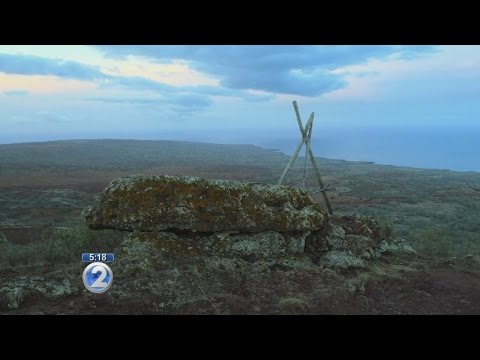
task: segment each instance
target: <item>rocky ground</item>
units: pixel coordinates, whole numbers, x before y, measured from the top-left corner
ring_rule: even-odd
[[[478,251],[478,198],[480,194],[480,174],[400,168],[372,164],[319,159],[325,182],[335,186],[330,193],[332,205],[339,216],[329,218],[328,226],[319,218],[305,222],[313,229],[272,229],[273,216],[261,232],[245,235],[242,229],[211,229],[207,233],[175,229],[171,225],[146,230],[133,221],[123,230],[134,230],[113,248],[117,259],[111,266],[115,276],[113,287],[106,294],[92,294],[84,288],[81,277],[85,264],[80,261],[78,252],[87,251],[88,246],[75,251],[75,261],[56,261],[52,254],[46,263],[0,265],[0,314],[480,314],[480,257]],[[275,183],[289,158],[280,154],[248,146],[232,146],[166,142],[87,141],[16,145],[0,151],[0,249],[28,248],[37,244],[39,231],[48,236],[60,228],[71,228],[80,218],[80,212],[88,205],[94,205],[100,193],[112,179],[138,173],[183,175],[222,179],[241,180],[271,184]],[[367,216],[357,217],[361,214],[374,214],[393,222],[396,233]],[[306,183],[311,191],[317,186],[310,170]],[[273,214],[281,208],[274,202],[263,209]],[[312,197],[323,208],[321,194]],[[299,186],[297,179],[287,179],[290,185]],[[126,217],[132,209],[119,208]],[[255,219],[244,218],[246,226]],[[421,236],[430,228],[424,241]],[[300,167],[291,173],[302,173]]]
[[[480,280],[480,259],[453,259],[443,262],[411,256],[389,255],[367,262],[364,268],[346,270],[316,264],[310,257],[286,258],[273,261],[250,262],[242,259],[235,260],[215,257],[188,259],[181,257],[172,258],[156,256],[154,260],[134,262],[140,258],[146,260],[142,254],[148,251],[148,246],[142,243],[131,244],[127,242],[124,249],[133,260],[125,267],[126,258],[111,265],[116,281],[106,294],[93,294],[85,289],[81,281],[82,265],[61,266],[55,269],[48,267],[26,267],[18,269],[4,269],[0,270],[1,296],[1,313],[6,314],[356,314],[480,314],[480,294],[478,287]]]
[[[423,258],[403,240],[394,238],[390,232],[371,218],[329,216],[300,189],[185,177],[157,177],[135,176],[115,180],[103,193],[94,206],[86,209],[83,215],[89,227],[127,229],[132,231],[115,252],[117,260],[111,265],[115,278],[113,287],[106,294],[94,294],[87,291],[80,282],[84,264],[64,265],[57,268],[29,267],[0,270],[0,311],[9,314],[421,314],[447,313],[462,314],[480,313],[479,258],[450,259],[440,262]],[[199,223],[199,208],[202,213],[217,214],[206,223]],[[240,212],[251,206],[251,193],[256,193],[254,209],[250,212]],[[172,220],[177,217],[183,219],[176,228]],[[198,197],[197,191],[207,191],[204,199]],[[259,231],[254,231],[255,219],[260,221]],[[220,196],[222,192],[230,194],[229,198]]]

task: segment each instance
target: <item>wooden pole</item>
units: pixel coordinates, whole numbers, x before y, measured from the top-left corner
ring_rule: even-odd
[[[306,139],[305,146],[306,144],[305,153],[304,170],[302,180],[302,184],[303,188],[307,188],[305,182],[307,173],[308,161],[308,154],[310,147],[310,141],[312,132],[313,122],[310,125],[310,127],[306,127]]]
[[[324,188],[315,190],[309,193],[309,195],[315,195],[315,194],[329,190],[335,190],[335,188],[330,188],[330,185],[328,185]]]
[[[308,157],[310,157],[315,173],[315,175],[320,186],[320,190],[313,192],[315,193],[322,192],[328,211],[333,216],[333,211],[326,192],[328,187],[325,187],[321,178],[320,172],[311,149],[311,138],[313,125],[314,113],[312,112],[306,124],[305,129],[303,126],[297,103],[296,101],[293,101],[293,105],[295,112],[298,125],[302,135],[302,138],[291,157],[278,182],[277,185],[281,185],[287,173],[298,156],[301,148],[305,142],[306,145],[304,171],[302,181],[303,188],[305,186],[305,182],[307,171]]]
[[[303,126],[300,115],[297,103],[296,101],[293,101],[294,110],[295,112],[298,125],[302,134],[302,137],[305,137],[305,130],[304,132]],[[311,114],[314,115],[314,113]]]
[[[277,183],[277,185],[281,185],[285,177],[291,166],[295,160],[298,156],[302,146],[303,145],[305,141],[305,137],[302,136],[302,138],[294,152],[291,157],[289,162],[283,172],[282,175]],[[313,121],[314,113],[312,113],[308,121],[306,126],[309,127]]]
[[[312,152],[311,148],[310,147],[308,152],[312,163],[314,168],[316,177],[321,189],[325,188],[322,181],[319,169]],[[297,103],[296,101],[293,101],[293,106],[296,114],[297,122],[303,138],[305,138],[305,130],[303,127]],[[328,210],[330,214],[334,214],[327,196],[326,191],[322,191],[323,197],[325,201]],[[313,114],[313,112],[311,116],[312,118]]]
[[[309,155],[312,162],[317,180],[320,186],[320,188],[325,188],[322,181],[319,169],[316,162],[312,152],[310,148],[309,150]],[[328,210],[331,215],[333,215],[333,211],[330,203],[328,198],[325,189],[325,191],[321,191],[326,204]]]

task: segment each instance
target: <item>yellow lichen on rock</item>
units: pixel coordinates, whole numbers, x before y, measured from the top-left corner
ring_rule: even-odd
[[[319,230],[325,226],[327,215],[309,196],[305,191],[291,187],[222,180],[210,180],[198,177],[152,176],[137,175],[113,180],[104,191],[95,205],[85,210],[82,216],[91,229],[114,229],[132,231],[156,231],[171,230],[199,232],[229,232],[256,233],[264,231],[275,231],[282,232]]]

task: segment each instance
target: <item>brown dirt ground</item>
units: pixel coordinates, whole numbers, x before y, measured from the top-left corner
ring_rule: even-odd
[[[414,263],[415,271],[403,271],[401,277],[394,276],[368,282],[364,287],[364,292],[357,292],[347,299],[334,299],[328,304],[322,304],[312,311],[313,314],[351,314],[424,315],[441,314],[445,315],[466,314],[480,314],[480,272],[467,264],[458,265],[448,264],[438,264],[430,260],[424,259]],[[409,268],[413,265],[409,263]]]
[[[411,263],[403,262],[406,270],[400,269],[396,276],[384,276],[370,278],[364,287],[364,292],[357,289],[354,293],[336,292],[336,288],[332,286],[330,295],[322,303],[312,307],[306,312],[292,312],[298,314],[321,315],[430,315],[434,314],[453,315],[480,314],[480,273],[469,268],[468,264],[453,265],[449,264],[439,264],[432,260],[422,259]],[[28,297],[19,309],[8,313],[13,314],[152,314],[159,313],[150,308],[149,302],[144,302],[142,298],[118,302],[114,305],[103,296],[88,293],[83,295],[67,296],[51,299]],[[25,267],[17,270],[5,269],[0,271],[0,282],[8,281],[20,275],[25,275],[29,272],[36,276],[46,274],[52,269],[39,267],[31,268]],[[179,314],[196,314],[199,308],[209,308],[209,304],[192,303],[188,306],[177,310]],[[234,305],[230,309],[236,314],[249,314],[256,313],[251,309],[243,307],[236,309]],[[391,258],[379,266],[385,270],[394,263],[405,261],[395,258]],[[265,313],[272,313],[266,308]],[[347,275],[346,280],[353,278]],[[249,288],[244,290],[250,293]]]
[[[374,277],[366,283],[361,292],[357,291],[349,296],[332,296],[330,300],[310,310],[310,314],[480,314],[480,267],[476,263],[474,267],[463,261],[461,265],[441,263],[437,260],[426,259],[408,260],[402,260],[410,271],[400,269],[395,276]],[[131,174],[133,172],[117,171],[112,172],[96,171],[68,172],[58,176],[50,176],[43,174],[32,174],[28,176],[0,176],[0,187],[32,188],[41,189],[60,187],[79,189],[90,194],[99,193],[114,178]],[[205,168],[160,167],[140,172],[148,174],[196,175],[211,178],[238,179],[250,180],[253,175],[251,171],[242,168],[220,169],[215,167]],[[111,312],[104,305],[100,297],[96,298],[89,297],[83,304],[78,304],[72,299],[64,298],[53,301],[49,306],[53,313],[106,313]],[[19,229],[3,230],[6,236],[18,243],[26,243],[28,238],[35,229]],[[11,280],[22,273],[27,274],[23,270],[0,270],[0,283]],[[22,305],[22,313],[34,313],[39,306],[33,298]],[[130,313],[131,305],[137,308],[138,304],[123,304],[115,311],[121,313]],[[360,201],[356,198],[344,196],[333,199],[332,203]],[[255,176],[268,176],[270,171],[255,169]],[[390,264],[386,262],[383,266],[387,268]],[[143,311],[148,314],[148,308]],[[93,301],[95,306],[90,306]]]

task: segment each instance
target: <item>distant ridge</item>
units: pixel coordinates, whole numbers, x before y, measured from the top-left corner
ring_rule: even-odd
[[[0,163],[5,167],[16,165],[29,166],[33,168],[39,168],[46,166],[66,167],[70,170],[77,169],[140,169],[158,165],[186,165],[197,164],[220,165],[224,164],[239,165],[270,164],[277,161],[283,161],[286,156],[274,150],[264,149],[258,146],[245,144],[230,145],[171,140],[95,139],[78,139],[74,140],[67,140],[5,144],[0,145]]]
[[[151,168],[153,166],[178,165],[185,166],[198,165],[219,166],[223,165],[234,166],[266,166],[274,168],[278,167],[283,168],[290,157],[276,148],[264,148],[257,145],[247,144],[223,144],[176,140],[99,139],[75,139],[73,140],[58,140],[39,142],[30,142],[7,144],[0,144],[0,175],[5,174],[8,170],[20,168],[34,170],[40,170],[54,167],[58,170],[113,169],[127,170]],[[421,168],[383,164],[370,161],[357,161],[338,159],[329,159],[317,157],[323,166],[335,165],[356,166],[373,166],[379,169],[390,168],[417,170],[425,170]],[[451,170],[441,169],[424,169],[431,171],[456,172]],[[462,171],[458,173],[479,174],[473,171]]]

